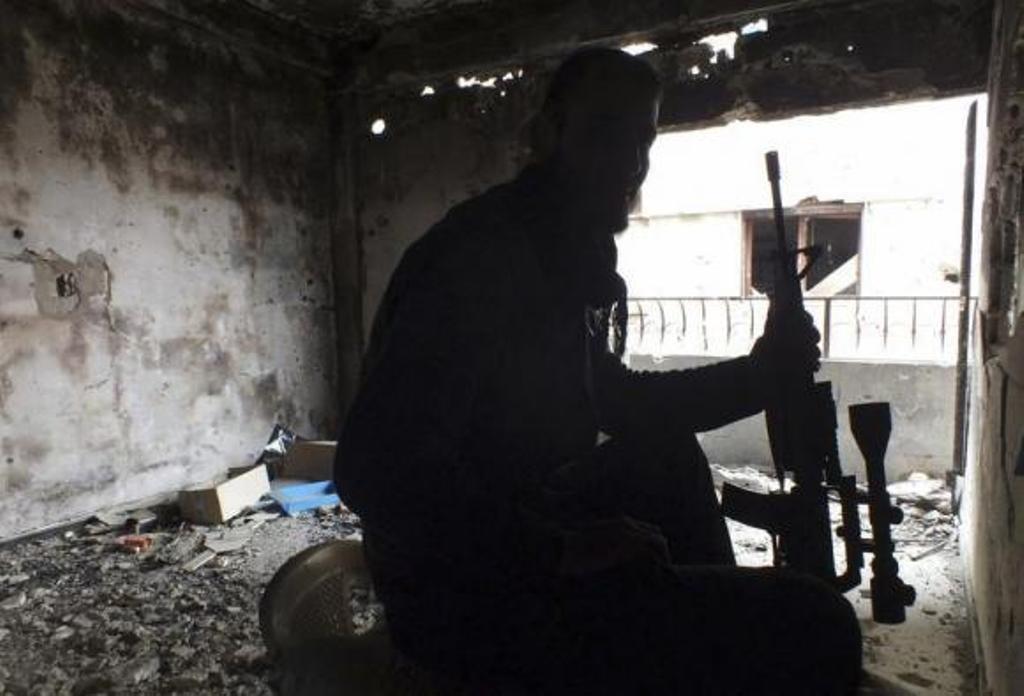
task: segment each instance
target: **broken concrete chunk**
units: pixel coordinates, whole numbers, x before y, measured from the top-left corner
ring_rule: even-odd
[[[220,530],[207,533],[204,542],[206,548],[216,553],[230,553],[238,551],[245,547],[251,541],[253,530],[248,527],[240,527],[224,530]]]
[[[119,681],[126,684],[136,685],[150,680],[157,676],[159,672],[161,662],[159,656],[144,656],[131,661],[120,668],[120,677]]]
[[[156,560],[166,565],[178,565],[183,563],[188,559],[192,558],[202,541],[202,534],[194,530],[183,530],[158,549],[155,554]]]
[[[108,527],[115,528],[120,528],[124,526],[129,516],[124,511],[112,510],[99,511],[94,516],[95,519]]]
[[[197,570],[208,563],[216,557],[216,552],[209,550],[205,550],[182,565],[183,570],[189,572],[193,572]]]
[[[240,648],[233,653],[232,658],[233,662],[246,667],[250,667],[266,658],[266,650],[262,646],[252,645],[247,645]]]
[[[940,479],[926,478],[914,478],[889,484],[888,488],[889,494],[902,498],[925,498],[944,490],[945,486],[944,482]]]
[[[19,592],[11,596],[0,602],[0,610],[8,611],[18,609],[22,607],[26,604],[28,598],[25,592]]]

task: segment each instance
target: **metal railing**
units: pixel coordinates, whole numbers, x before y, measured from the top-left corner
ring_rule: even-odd
[[[867,360],[883,362],[926,362],[954,364],[956,360],[960,297],[908,296],[898,297],[834,296],[825,298],[805,298],[805,306],[822,335],[820,347],[824,358],[835,360]],[[627,350],[633,353],[657,355],[705,355],[726,356],[746,354],[762,331],[770,300],[764,297],[672,297],[657,298],[629,297],[629,331]],[[972,297],[969,315],[973,317],[976,301]]]

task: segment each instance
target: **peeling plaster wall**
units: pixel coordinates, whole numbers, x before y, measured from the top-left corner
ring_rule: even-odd
[[[0,0],[0,311],[0,538],[116,504],[175,490],[252,459],[276,420],[314,437],[334,433],[334,335],[329,218],[331,170],[326,102],[322,79],[269,57],[225,44],[152,10],[154,4]]]
[[[1024,27],[1024,1],[1004,0],[998,3],[990,80],[990,149],[982,247],[982,282],[972,394],[968,464],[963,505],[964,545],[968,584],[977,631],[976,642],[981,651],[987,692],[1004,695],[1024,693],[1024,629],[1016,625],[1024,619],[1024,333],[1023,316],[1024,264],[1020,239],[1024,224],[1024,139]]]

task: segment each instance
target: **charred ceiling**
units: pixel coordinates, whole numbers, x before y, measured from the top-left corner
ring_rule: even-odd
[[[654,56],[668,84],[663,116],[667,125],[720,121],[735,117],[768,118],[874,103],[949,95],[985,89],[991,32],[991,4],[986,2],[937,2],[933,0],[903,0],[899,2],[854,3],[822,9],[789,11],[770,14],[766,31],[737,35],[732,57],[716,54],[698,40],[696,47],[706,49],[695,57],[693,44],[682,41]]]
[[[620,45],[643,40],[659,47],[648,55],[663,74],[667,88],[664,116],[665,126],[711,123],[735,117],[768,118],[861,104],[961,93],[984,89],[991,34],[992,0],[645,0],[628,3],[614,0],[241,0],[136,0],[209,30],[277,53],[328,77],[335,91],[362,94],[418,94],[424,85],[457,91],[458,78],[524,68],[534,77],[543,77],[566,53],[584,44]],[[743,33],[740,28],[758,19],[760,29]]]
[[[703,126],[739,118],[773,118],[871,104],[984,90],[990,45],[992,6],[987,0],[863,0],[859,2],[818,3],[767,12],[733,13],[730,18],[693,22],[666,19],[667,14],[616,16],[613,11],[562,16],[563,28],[525,15],[519,24],[499,30],[487,24],[479,12],[467,14],[482,24],[462,26],[465,31],[443,30],[439,16],[405,38],[409,43],[350,54],[349,70],[336,73],[338,90],[358,93],[378,112],[387,101],[389,112],[404,111],[430,108],[424,94],[478,120],[523,101],[517,110],[528,114],[542,91],[544,79],[565,54],[581,44],[621,45],[641,40],[656,48],[645,54],[662,75],[667,90],[661,118],[665,127]],[[586,0],[590,6],[605,0]],[[450,106],[463,102],[465,109]]]

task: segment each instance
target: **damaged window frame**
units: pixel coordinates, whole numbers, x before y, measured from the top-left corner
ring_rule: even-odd
[[[785,209],[784,214],[786,221],[796,221],[796,246],[801,249],[811,246],[814,220],[832,220],[853,221],[857,222],[856,263],[856,274],[852,292],[852,296],[860,295],[861,289],[863,248],[863,203],[821,203],[807,204]],[[754,225],[758,222],[771,222],[773,213],[770,209],[742,211],[742,268],[741,289],[743,297],[756,297],[762,295],[754,286]],[[806,276],[801,282],[802,289],[806,292],[814,288],[808,288],[808,280]]]

